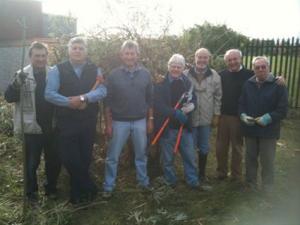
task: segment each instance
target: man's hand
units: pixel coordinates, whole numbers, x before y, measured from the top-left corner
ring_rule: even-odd
[[[214,115],[211,123],[212,127],[214,128],[218,126],[219,122],[220,115]]]
[[[80,99],[80,96],[73,96],[69,97],[69,107],[73,109],[79,109],[79,107],[80,107],[82,103]]]
[[[154,126],[153,119],[155,118],[151,117],[149,119],[148,117],[147,124],[147,134],[151,134],[153,132]]]
[[[182,110],[184,114],[187,114],[191,112],[195,109],[195,105],[192,103],[185,103],[181,109],[181,112]]]
[[[253,117],[249,116],[245,113],[242,113],[240,116],[240,120],[244,123],[249,126],[253,126],[255,123],[255,119]]]
[[[181,110],[177,109],[176,111],[175,109],[174,115],[175,119],[177,119],[180,123],[182,125],[186,124],[186,123],[188,119],[188,118]]]
[[[272,119],[269,113],[264,114],[263,116],[255,118],[255,122],[259,125],[264,127],[271,123],[272,121]]]
[[[15,78],[12,84],[13,86],[13,88],[18,89],[19,89],[22,83],[24,83],[29,74],[30,73],[20,72],[15,74]]]
[[[105,131],[105,135],[109,138],[113,137],[112,136],[113,131],[112,127],[112,123],[111,122],[107,122],[109,123],[106,123]]]
[[[104,111],[105,119],[105,135],[109,138],[111,138],[113,133],[112,122],[112,113],[109,107],[106,107]]]
[[[284,76],[280,75],[282,76],[277,76],[276,79],[276,83],[281,86],[285,86],[286,84],[286,82]]]

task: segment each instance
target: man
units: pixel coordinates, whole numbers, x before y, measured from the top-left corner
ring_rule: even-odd
[[[192,121],[194,141],[194,145],[198,148],[199,152],[199,178],[204,180],[203,181],[207,180],[205,171],[206,167],[207,159],[209,151],[209,142],[211,129],[211,125],[215,127],[217,125],[220,112],[222,92],[220,76],[216,71],[209,67],[209,62],[211,55],[208,49],[204,48],[199,48],[195,53],[195,66],[186,71],[185,72],[191,81],[194,87],[194,91],[196,95],[197,99],[197,105],[195,109],[192,114]]]
[[[262,169],[262,186],[264,191],[268,193],[272,192],[274,180],[274,164],[276,145],[276,141],[279,137],[280,133],[280,121],[286,117],[288,106],[288,98],[287,89],[282,85],[278,85],[274,76],[270,72],[268,59],[262,56],[258,56],[253,59],[252,63],[255,75],[246,82],[243,88],[239,103],[239,113],[242,124],[242,130],[245,137],[246,149],[246,182],[251,189],[256,189],[257,181],[258,157],[260,158],[260,162]]]
[[[175,54],[169,59],[168,66],[168,72],[163,81],[158,83],[154,87],[155,125],[157,132],[167,118],[171,119],[170,120],[159,141],[165,183],[171,187],[175,187],[177,183],[177,178],[174,165],[174,161],[175,157],[174,150],[176,143],[177,136],[181,134],[181,138],[179,146],[179,150],[182,157],[186,182],[188,186],[194,189],[200,189],[200,185],[197,173],[196,161],[193,140],[191,122],[191,112],[195,109],[196,99],[192,92],[192,85],[188,78],[183,73],[185,66],[185,60],[183,56],[179,54]],[[174,109],[175,106],[184,94],[187,94],[179,105],[178,109]],[[180,127],[183,127],[182,134],[179,133]]]
[[[21,131],[21,119],[20,98],[20,94],[23,95],[24,138],[26,155],[26,172],[27,176],[26,191],[27,196],[30,201],[38,201],[38,188],[36,172],[40,162],[40,157],[43,150],[44,150],[46,181],[45,186],[45,194],[48,196],[52,196],[56,194],[57,190],[56,188],[57,180],[60,170],[60,160],[59,162],[54,138],[53,121],[54,106],[50,103],[46,102],[44,98],[44,92],[46,84],[46,78],[48,74],[49,67],[47,65],[48,51],[46,46],[39,42],[33,42],[29,49],[29,54],[30,64],[24,68],[24,73],[18,71],[12,83],[10,84],[5,92],[5,99],[9,102],[15,102],[14,121],[14,130],[15,134],[20,135]],[[24,92],[20,93],[20,86],[23,85]]]
[[[87,45],[84,39],[80,37],[76,37],[69,40],[68,47],[69,60],[55,66],[49,73],[45,94],[46,100],[56,105],[56,111],[58,134],[58,140],[59,150],[62,162],[69,174],[71,179],[70,202],[74,204],[92,200],[96,196],[97,188],[89,174],[89,168],[92,156],[93,145],[95,137],[98,108],[98,101],[106,96],[106,89],[102,83],[98,84],[97,78],[101,78],[101,70],[87,59]]]
[[[242,176],[243,140],[241,133],[239,116],[238,115],[238,102],[242,88],[246,81],[254,75],[254,71],[246,69],[242,65],[242,52],[237,49],[229,49],[224,56],[224,60],[228,68],[220,72],[223,94],[221,108],[221,115],[219,123],[216,144],[217,170],[217,177],[221,180],[226,179],[228,175],[228,159],[229,147],[231,144],[231,179],[234,181],[240,181]],[[278,77],[277,83],[281,85],[285,84],[283,77]]]
[[[147,130],[149,134],[153,128],[152,91],[152,87],[150,74],[148,70],[138,63],[139,51],[139,46],[135,41],[127,40],[121,45],[120,56],[123,64],[113,70],[107,79],[107,91],[106,106],[105,110],[106,114],[106,134],[111,138],[105,162],[105,177],[103,185],[104,192],[102,197],[107,198],[111,197],[115,186],[119,157],[124,145],[130,135],[131,137],[135,154],[135,159],[136,175],[139,187],[145,190],[150,190],[149,179],[147,173],[147,157],[146,153],[147,137]]]
[[[242,54],[240,50],[236,49],[229,49],[224,56],[224,60],[228,68],[220,72],[223,94],[221,108],[221,115],[218,128],[216,144],[217,170],[217,175],[219,179],[223,179],[227,178],[228,170],[228,159],[229,145],[231,144],[232,153],[231,154],[231,178],[238,181],[242,178],[242,158],[243,154],[242,147],[243,141],[240,128],[240,121],[238,115],[238,100],[241,94],[242,87],[246,81],[254,75],[253,71],[247,69],[242,66]]]

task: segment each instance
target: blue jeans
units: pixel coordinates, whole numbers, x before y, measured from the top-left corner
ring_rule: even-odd
[[[135,156],[136,178],[140,186],[149,186],[149,179],[147,173],[147,156],[146,152],[147,142],[146,119],[140,119],[142,120],[128,121],[113,121],[112,124],[113,131],[112,138],[109,144],[107,155],[105,163],[105,177],[103,186],[104,190],[110,192],[114,190],[117,173],[118,161],[124,145],[130,134],[134,148]]]
[[[205,125],[207,126],[203,126],[193,127],[193,136],[195,148],[198,148],[199,152],[204,155],[207,155],[209,151],[210,145],[209,147],[209,142],[211,129],[210,125]]]
[[[187,184],[192,187],[195,187],[199,185],[196,163],[196,153],[194,149],[192,133],[184,129],[182,135],[180,145],[179,144],[180,149],[180,153],[182,157],[184,169],[184,173]],[[175,185],[177,181],[174,165],[174,160],[175,156],[173,152],[177,136],[178,130],[176,129],[169,129],[165,136],[161,137],[160,142],[161,152],[163,167],[164,177],[166,182],[170,185]]]

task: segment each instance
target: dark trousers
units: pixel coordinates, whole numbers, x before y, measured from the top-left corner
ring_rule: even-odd
[[[227,177],[228,172],[228,168],[229,148],[231,145],[231,175],[233,178],[240,179],[242,176],[242,168],[243,148],[242,150],[243,144],[243,140],[240,127],[240,120],[237,116],[221,115],[218,128],[216,144],[217,169],[218,176],[223,177]]]
[[[256,186],[257,182],[258,158],[260,158],[260,162],[262,171],[261,173],[262,181],[263,188],[267,188],[272,186],[274,181],[274,164],[276,144],[276,139],[257,138],[247,137],[245,138],[246,148],[246,181],[251,185]]]
[[[26,155],[27,171],[26,169],[27,176],[26,191],[28,196],[38,191],[37,177],[36,172],[40,163],[41,154],[44,149],[45,169],[46,177],[46,181],[44,185],[46,193],[51,193],[56,191],[57,180],[59,175],[61,165],[60,162],[54,135],[54,133],[49,133],[47,134],[25,134],[24,137],[25,143]]]
[[[59,130],[59,135],[58,139],[60,156],[63,164],[68,172],[70,176],[70,183],[71,187],[70,194],[70,201],[73,203],[78,203],[84,199],[89,199],[95,196],[97,192],[97,188],[95,184],[91,178],[89,172],[89,167],[91,162],[92,156],[93,145],[95,137],[96,125],[96,121],[65,121],[60,123]]]

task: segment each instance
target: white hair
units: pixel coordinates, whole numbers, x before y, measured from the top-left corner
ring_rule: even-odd
[[[70,39],[67,46],[68,46],[68,50],[70,50],[73,44],[77,43],[78,44],[82,44],[84,47],[86,51],[87,49],[87,44],[86,40],[82,37],[74,37]]]
[[[224,56],[224,61],[226,61],[226,58],[232,53],[238,53],[241,59],[242,57],[242,52],[238,49],[230,49],[228,50],[227,50]]]
[[[252,63],[253,67],[255,65],[256,61],[261,60],[265,61],[266,62],[268,66],[270,66],[270,62],[268,58],[265,56],[257,56],[253,58]]]
[[[169,60],[168,63],[168,70],[172,64],[176,64],[181,65],[184,69],[185,65],[185,57],[184,59],[183,55],[179,54],[173,54]]]
[[[138,55],[140,52],[139,46],[137,42],[132,40],[127,40],[125,41],[124,41],[121,47],[120,52],[121,52],[125,51],[123,50],[127,48],[128,49],[134,49]]]

